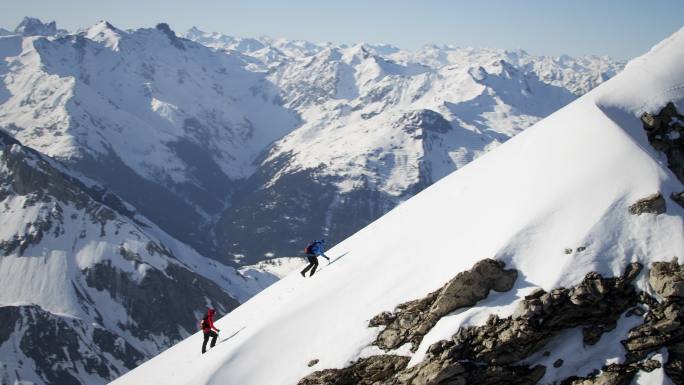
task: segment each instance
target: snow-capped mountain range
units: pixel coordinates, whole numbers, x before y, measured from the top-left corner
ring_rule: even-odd
[[[308,239],[324,235],[336,243],[433,182],[499,144],[621,70],[621,64],[605,58],[534,57],[524,52],[428,47],[419,52],[407,52],[391,47],[362,44],[343,46],[277,39],[241,39],[191,30],[181,39],[166,25],[132,31],[120,30],[105,21],[78,32],[53,36],[5,36],[0,42],[2,87],[0,91],[0,126],[25,144],[61,161],[112,189],[167,232],[210,257],[243,266],[272,256],[295,256]]]
[[[292,129],[297,121],[295,114],[276,104],[278,94],[260,73],[244,70],[241,56],[220,54],[198,44],[177,38],[164,24],[132,32],[120,31],[105,21],[81,32],[55,38],[8,36],[2,40],[2,54],[5,59],[3,96],[0,100],[0,119],[4,128],[22,142],[48,155],[69,163],[72,167],[104,183],[138,207],[152,220],[173,234],[204,252],[211,249],[202,229],[229,201],[234,188],[233,182],[254,172],[253,158],[266,146]]]
[[[113,385],[149,383],[167,384],[316,385],[366,384],[385,385],[502,384],[680,384],[684,379],[684,161],[684,67],[680,66],[684,48],[684,28],[629,64],[620,74],[431,186],[328,251],[333,261],[310,279],[293,272],[216,322],[227,338],[204,356],[200,352],[200,332],[116,380]]]
[[[312,234],[325,234],[335,242],[343,239],[427,186],[521,131],[617,73],[622,65],[607,58],[534,57],[523,51],[511,51],[429,46],[418,52],[405,51],[394,47],[363,44],[344,46],[267,38],[247,39],[202,32],[194,27],[184,35],[188,38],[227,53],[239,53],[256,59],[251,68],[264,71],[280,91],[284,106],[297,112],[301,119],[298,128],[273,144],[260,161],[261,168],[246,181],[248,194],[237,198],[215,226],[216,238],[233,257],[247,256],[247,260],[272,255],[291,255]]]

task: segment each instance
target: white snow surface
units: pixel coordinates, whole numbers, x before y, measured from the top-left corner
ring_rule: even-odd
[[[368,327],[369,318],[406,301],[423,297],[483,258],[497,258],[520,272],[514,288],[507,293],[494,293],[473,308],[444,317],[426,337],[411,362],[420,362],[429,343],[451,335],[462,325],[481,324],[489,313],[511,314],[514,302],[534,288],[549,289],[577,284],[590,270],[613,276],[621,273],[628,262],[650,263],[684,256],[684,210],[669,200],[666,214],[631,216],[627,206],[659,190],[666,197],[683,186],[667,168],[665,159],[649,146],[639,120],[640,112],[656,112],[669,100],[684,109],[684,67],[680,66],[684,50],[684,29],[629,64],[621,74],[533,126],[501,146],[441,180],[327,252],[335,261],[308,280],[293,272],[218,321],[222,342],[204,356],[200,354],[201,334],[194,335],[113,382],[117,385],[148,383],[179,384],[291,385],[315,370],[343,367],[364,354],[378,353],[369,347],[380,330]],[[598,345],[584,352],[595,357],[593,369],[619,357],[620,353]],[[564,359],[579,371],[590,370],[576,352],[554,347],[551,357]],[[662,372],[640,375],[637,383],[668,384]],[[564,346],[560,339],[578,340],[579,336],[571,330],[554,340],[549,347]],[[622,319],[613,340],[624,336],[631,320]],[[563,249],[585,246],[586,250],[566,256]],[[544,380],[558,380],[563,371],[551,371]],[[647,289],[644,272],[636,282],[641,289]],[[306,367],[311,359],[321,360],[313,368]],[[531,357],[533,363],[544,359]]]
[[[278,257],[262,261],[254,265],[244,266],[238,269],[241,274],[252,277],[257,278],[261,275],[263,275],[264,279],[271,280],[275,277],[279,279],[284,277],[295,270],[300,270],[302,263],[307,259],[300,257]]]

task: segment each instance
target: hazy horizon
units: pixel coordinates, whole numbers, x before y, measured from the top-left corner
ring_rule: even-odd
[[[514,50],[521,49],[535,55],[608,56],[620,60],[627,60],[641,54],[682,27],[679,17],[684,11],[684,2],[675,0],[654,0],[645,5],[637,0],[603,0],[599,2],[588,0],[529,0],[519,1],[493,0],[488,2],[429,0],[419,4],[402,0],[379,0],[367,3],[357,0],[340,3],[299,0],[284,3],[272,0],[255,2],[199,0],[190,4],[176,0],[166,1],[154,0],[138,3],[128,0],[114,2],[78,0],[55,2],[44,0],[6,0],[4,12],[0,16],[0,27],[13,30],[25,16],[36,17],[45,22],[56,20],[58,27],[73,31],[90,26],[101,20],[106,20],[121,29],[153,28],[159,22],[167,22],[175,32],[182,33],[194,26],[203,31],[242,37],[270,37],[349,45],[364,42],[371,44],[387,44],[409,50],[416,50],[429,44]]]

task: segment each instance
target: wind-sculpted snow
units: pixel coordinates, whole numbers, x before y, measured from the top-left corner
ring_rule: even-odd
[[[294,384],[319,370],[334,381],[334,369],[349,368],[341,379],[357,379],[365,373],[387,376],[387,370],[403,366],[406,360],[395,356],[410,357],[407,369],[428,367],[429,347],[442,340],[461,342],[485,352],[505,339],[526,337],[505,328],[521,303],[526,304],[517,315],[532,315],[541,331],[548,320],[545,305],[555,306],[553,294],[572,293],[558,298],[561,309],[583,309],[609,316],[594,327],[585,325],[580,315],[567,329],[542,334],[545,343],[525,345],[526,361],[497,371],[497,384],[519,374],[529,383],[558,383],[566,379],[596,383],[608,379],[631,378],[638,384],[670,384],[681,379],[681,309],[678,300],[647,300],[666,283],[648,282],[655,262],[670,262],[678,287],[684,249],[684,209],[672,201],[672,193],[681,193],[684,187],[668,166],[666,156],[651,146],[640,118],[645,111],[656,116],[669,101],[681,112],[684,105],[684,67],[680,66],[684,49],[684,29],[628,65],[623,72],[489,152],[433,184],[325,253],[334,261],[309,278],[293,272],[219,320],[217,326],[232,336],[204,355],[196,351],[202,340],[197,333],[115,381],[116,385],[144,383],[274,385]],[[485,258],[495,259],[518,272],[511,291],[490,294],[472,306],[446,314],[424,335],[414,353],[408,343],[386,353],[373,344],[382,330],[367,327],[370,319],[401,304],[423,298]],[[653,210],[635,216],[628,211],[631,205],[658,192],[667,201],[665,211]],[[459,354],[464,369],[484,370],[479,355]],[[641,344],[658,334],[661,325],[667,337],[663,346]],[[480,331],[499,340],[480,345],[475,337]],[[549,319],[555,320],[577,315],[563,310]],[[630,339],[635,344],[628,350],[620,341]],[[385,354],[390,355],[386,361],[368,358]],[[614,298],[615,311],[602,298]],[[634,362],[631,352],[645,355]],[[520,355],[511,355],[505,362],[515,361]],[[675,352],[670,361],[667,350]],[[351,364],[358,363],[358,373]]]

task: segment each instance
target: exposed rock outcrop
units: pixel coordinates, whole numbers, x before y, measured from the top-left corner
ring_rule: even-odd
[[[674,299],[683,298],[684,296],[684,266],[679,266],[677,258],[675,258],[670,262],[656,262],[652,264],[649,276],[649,283],[657,293],[666,298]]]
[[[644,128],[647,132],[649,142],[656,150],[661,151],[666,155],[668,162],[668,166],[680,180],[684,184],[684,116],[679,113],[673,103],[668,103],[658,114],[652,115],[647,113],[643,114],[641,118]]]
[[[107,330],[72,317],[64,317],[52,314],[35,305],[0,307],[0,345],[9,340],[7,347],[14,347],[12,353],[18,356],[24,356],[32,360],[37,375],[48,384],[82,385],[80,378],[91,376],[98,376],[102,378],[113,378],[123,373],[112,357],[123,364],[126,369],[132,369],[144,361],[146,356],[121,338]],[[11,360],[7,360],[3,369],[14,370],[16,363]],[[1,377],[0,384],[10,383],[7,378]]]
[[[412,133],[417,133],[422,134],[420,130],[436,132],[437,133],[445,133],[451,130],[451,125],[442,115],[437,112],[427,109],[411,111],[402,116],[395,124],[398,127],[402,127],[405,132]]]
[[[615,278],[605,278],[596,273],[589,273],[579,285],[570,289],[558,288],[548,293],[540,289],[521,300],[513,316],[502,319],[493,314],[484,326],[461,328],[453,337],[451,341],[443,341],[430,347],[428,351],[428,357],[447,355],[450,359],[475,361],[497,365],[514,363],[541,349],[549,340],[563,330],[580,326],[608,329],[615,324],[622,313],[637,303],[638,297],[635,289],[631,282],[639,273],[641,266],[635,263],[628,266],[627,270],[623,276]]]
[[[423,361],[409,368],[400,368],[390,375],[384,370],[394,366],[397,355],[384,355],[369,357],[343,369],[328,369],[313,373],[301,381],[298,385],[329,384],[417,385],[478,384],[500,385],[507,384],[535,384],[546,374],[546,368],[540,365],[532,366],[520,364],[521,361],[540,351],[550,340],[564,330],[581,326],[585,329],[584,343],[595,343],[605,331],[614,328],[620,316],[640,302],[658,303],[646,295],[640,297],[632,283],[641,270],[641,264],[631,263],[621,277],[606,278],[594,272],[588,274],[580,284],[571,288],[558,288],[549,292],[539,289],[524,298],[520,303],[513,316],[501,319],[493,314],[484,325],[462,328],[449,340],[440,341],[430,346]],[[471,278],[475,271],[499,271],[495,275],[506,274],[509,278],[496,280],[503,286],[492,285],[500,289],[512,286],[513,270],[503,270],[503,264],[490,260],[480,261],[471,271],[461,273],[439,291],[431,293],[425,298],[400,305],[395,313],[383,313],[373,318],[371,325],[387,325],[394,328],[409,314],[424,321],[432,309],[448,309],[436,305],[441,295],[447,296],[467,277]],[[658,361],[648,360],[644,354],[623,364],[608,365],[588,378],[572,377],[564,380],[563,384],[600,384],[607,385],[628,384],[639,370],[649,371],[659,367]],[[367,361],[382,369],[384,379],[365,377]],[[671,373],[680,367],[682,362],[670,359],[666,365],[672,366]],[[471,302],[451,299],[447,302],[467,306]],[[564,362],[558,358],[553,365],[559,368]],[[671,267],[663,270],[670,272],[676,270]],[[413,330],[404,328],[398,332]]]
[[[634,363],[629,365],[613,364],[603,367],[603,370],[594,375],[586,377],[579,377],[573,376],[562,381],[560,385],[630,385],[639,370],[650,372],[657,368],[661,367],[660,362],[653,360],[648,360],[640,363]]]
[[[645,213],[656,214],[661,214],[666,212],[666,201],[660,193],[654,194],[639,200],[635,203],[630,206],[629,210],[632,215],[640,215]]]
[[[67,32],[61,29],[57,29],[56,22],[52,21],[47,23],[44,23],[40,20],[36,18],[25,17],[16,28],[13,33],[28,37],[29,36],[52,36],[60,34],[64,34]]]
[[[531,368],[522,365],[518,366],[484,365],[467,361],[459,362],[455,360],[448,359],[432,361],[425,365],[415,366],[404,371],[382,385],[448,385],[452,384],[465,385],[469,384],[488,385],[524,385],[535,384],[545,375],[545,368],[540,365]]]
[[[437,322],[443,316],[457,309],[474,305],[480,300],[486,298],[491,289],[500,292],[511,290],[517,277],[517,271],[513,269],[505,270],[503,262],[486,259],[475,264],[471,270],[460,273],[439,290],[431,293],[422,299],[407,302],[396,307],[394,313],[386,312],[380,314],[371,319],[369,323],[371,327],[387,326],[376,338],[376,345],[382,349],[389,350],[396,348],[407,342],[412,343],[412,351],[417,349],[423,337]]]
[[[398,371],[406,367],[409,361],[408,357],[393,355],[382,355],[363,358],[344,369],[328,369],[315,372],[299,381],[297,385],[374,385],[379,384],[386,380]]]
[[[649,303],[649,309],[643,324],[630,330],[627,339],[621,342],[627,352],[626,356],[628,362],[635,362],[644,358],[651,353],[664,348],[668,349],[668,360],[664,366],[665,372],[674,383],[684,383],[684,266],[680,266],[675,258],[672,262],[659,262],[653,263],[649,278],[649,283],[653,288],[664,300],[660,303],[651,298],[646,297]]]
[[[684,209],[684,190],[683,192],[677,193],[672,193],[671,195],[671,199]]]
[[[169,39],[172,45],[180,49],[185,50],[185,47],[181,41],[167,23],[160,23],[156,25],[156,29],[163,32]]]

